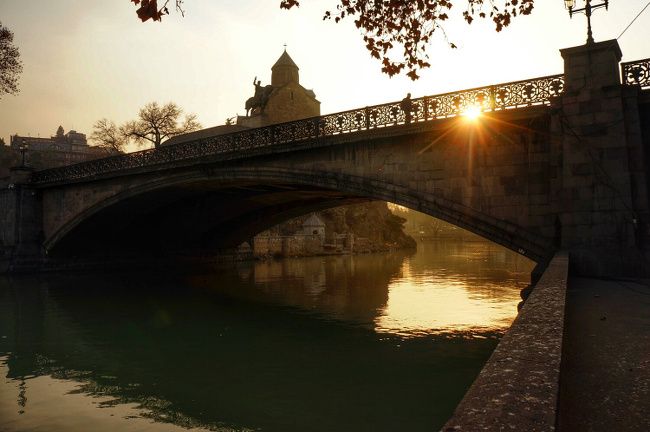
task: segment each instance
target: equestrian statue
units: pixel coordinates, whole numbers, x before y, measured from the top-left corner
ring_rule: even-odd
[[[273,90],[273,86],[271,85],[261,86],[261,81],[257,81],[257,77],[254,77],[253,83],[255,87],[255,91],[254,96],[248,99],[245,104],[246,112],[246,116],[249,117],[249,110],[251,115],[256,114],[261,114],[263,111],[268,101],[269,97]]]

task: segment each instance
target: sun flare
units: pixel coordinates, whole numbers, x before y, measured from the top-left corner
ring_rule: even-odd
[[[480,116],[482,112],[481,107],[476,105],[473,105],[468,107],[462,112],[462,116],[469,120],[475,120]]]

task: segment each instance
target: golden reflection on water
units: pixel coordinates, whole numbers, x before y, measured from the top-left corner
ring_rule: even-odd
[[[375,330],[380,333],[396,334],[405,337],[413,337],[436,334],[463,333],[477,337],[476,333],[491,332],[502,332],[510,326],[517,313],[517,305],[521,300],[519,291],[529,283],[529,275],[534,263],[522,257],[486,242],[463,244],[459,249],[440,249],[433,245],[420,244],[420,256],[425,256],[432,260],[437,260],[443,265],[430,267],[411,260],[404,261],[401,271],[401,277],[395,279],[388,285],[388,298],[386,306],[375,320]]]
[[[509,327],[517,312],[517,305],[520,300],[519,291],[515,289],[507,291],[496,299],[486,295],[472,293],[465,282],[461,280],[447,280],[438,281],[422,278],[414,280],[397,281],[389,286],[388,304],[375,321],[375,331],[382,333],[389,333],[407,337],[436,334],[466,332],[470,330],[491,331],[500,331]]]
[[[330,318],[352,321],[371,327],[378,333],[397,335],[404,338],[450,334],[479,337],[486,332],[502,332],[509,327],[516,316],[521,290],[528,285],[534,263],[510,251],[485,241],[471,242],[420,243],[416,255],[407,253],[366,256],[322,257],[307,259],[257,262],[246,276],[252,279],[256,288],[251,297],[259,298],[259,293],[263,292],[267,300],[318,313]],[[246,295],[240,290],[236,296]]]

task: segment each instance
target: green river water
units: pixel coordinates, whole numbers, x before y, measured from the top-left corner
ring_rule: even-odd
[[[434,431],[443,425],[516,315],[520,290],[528,284],[532,262],[487,242],[448,242],[419,244],[418,251],[352,256],[335,256],[243,263],[234,268],[188,274],[132,273],[23,276],[0,279],[0,431],[251,431]]]

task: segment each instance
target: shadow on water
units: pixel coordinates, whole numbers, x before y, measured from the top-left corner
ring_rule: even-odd
[[[230,270],[190,275],[169,274],[57,275],[0,280],[0,362],[7,378],[0,396],[0,413],[12,417],[7,430],[30,430],[20,423],[42,407],[28,402],[37,396],[29,390],[44,378],[53,386],[75,383],[68,393],[92,396],[100,407],[116,407],[130,404],[137,409],[125,420],[146,430],[158,430],[163,425],[216,430],[315,431],[348,430],[429,430],[441,427],[490,354],[505,327],[482,327],[456,332],[404,333],[379,324],[385,319],[400,320],[400,314],[389,315],[397,300],[427,294],[421,287],[443,275],[471,298],[505,298],[508,311],[525,281],[510,258],[465,246],[456,250],[429,245],[415,255],[387,254],[351,257],[332,257],[247,263]],[[61,430],[93,430],[104,420],[65,421],[52,403],[42,423],[55,419]]]

